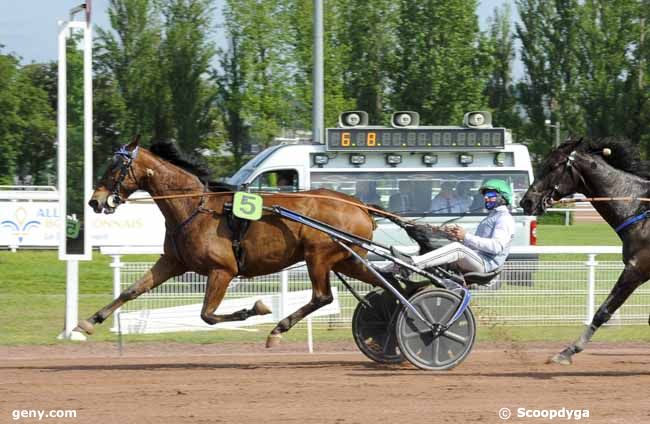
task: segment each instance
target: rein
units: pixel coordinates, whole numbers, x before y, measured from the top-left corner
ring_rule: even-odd
[[[634,201],[645,202],[650,202],[650,198],[640,197],[585,197],[587,198],[573,199],[563,199],[555,201],[555,200],[552,201],[554,205],[557,204],[568,204],[580,202],[592,202],[619,201],[630,202]]]
[[[280,193],[259,192],[255,193],[265,197],[302,197],[326,199],[338,201],[362,208],[370,212],[371,211],[383,216],[395,218],[404,221],[403,218],[395,214],[360,203],[344,199],[337,197],[313,194],[297,193]],[[207,196],[229,196],[234,194],[234,192],[203,192],[201,193],[193,193],[173,195],[152,196],[143,198],[133,199],[126,199],[126,202],[141,202],[145,201],[184,198]]]

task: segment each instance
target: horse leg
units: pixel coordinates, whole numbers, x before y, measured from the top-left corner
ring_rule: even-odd
[[[146,272],[144,276],[125,290],[115,299],[110,303],[98,311],[86,320],[79,321],[77,326],[73,331],[83,331],[90,335],[94,332],[94,324],[100,324],[108,318],[115,310],[119,308],[125,303],[136,298],[142,294],[151,290],[171,278],[185,272],[186,268],[175,259],[166,255],[162,255],[150,270]]]
[[[219,269],[209,271],[208,278],[201,315],[202,320],[208,324],[213,325],[222,322],[244,320],[252,316],[269,314],[272,311],[260,300],[256,301],[251,309],[243,309],[230,314],[222,315],[215,315],[214,313],[222,301],[225,295],[228,286],[234,276],[234,273]]]
[[[267,349],[276,346],[280,343],[282,333],[286,332],[306,316],[325,305],[330,304],[333,300],[333,296],[331,290],[329,275],[331,268],[331,260],[326,262],[321,259],[328,254],[321,253],[318,259],[306,258],[307,267],[312,284],[312,296],[311,301],[280,321],[267,337],[266,345]],[[343,251],[338,254],[345,254]]]
[[[360,262],[355,257],[350,257],[336,264],[333,268],[334,271],[340,272],[351,278],[353,278],[371,285],[382,287],[383,283],[378,278],[366,265]]]
[[[593,318],[591,323],[579,338],[569,346],[559,353],[550,358],[548,361],[564,365],[568,365],[572,363],[572,356],[583,351],[585,347],[590,341],[596,331],[605,323],[610,319],[612,314],[619,308],[636,289],[648,279],[648,276],[640,272],[636,267],[626,266],[606,299],[600,306]]]

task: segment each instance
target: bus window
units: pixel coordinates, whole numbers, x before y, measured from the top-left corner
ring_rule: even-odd
[[[375,181],[362,180],[356,182],[356,191],[353,195],[365,203],[370,204],[381,204],[381,200],[379,195],[377,192],[377,185]]]
[[[293,169],[289,169],[285,170],[277,170],[265,172],[254,179],[248,187],[253,191],[278,192],[293,192],[298,191],[299,184],[297,171]]]
[[[329,188],[333,186],[339,191],[354,195],[369,203],[374,203],[400,215],[413,216],[457,215],[461,213],[480,215],[488,213],[483,208],[483,196],[477,191],[482,183],[488,179],[497,178],[502,179],[511,185],[514,194],[512,212],[516,214],[524,213],[517,204],[529,186],[528,174],[524,171],[467,171],[451,172],[335,172],[311,172],[311,188]],[[364,200],[372,197],[372,201]]]

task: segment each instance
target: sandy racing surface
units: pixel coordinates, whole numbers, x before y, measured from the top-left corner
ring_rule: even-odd
[[[166,343],[126,344],[122,357],[114,344],[97,343],[20,347],[0,347],[0,422],[101,423],[438,423],[503,423],[496,413],[502,408],[510,408],[513,415],[507,422],[577,422],[566,418],[517,418],[517,408],[579,410],[582,423],[650,423],[650,344],[611,344],[593,343],[587,352],[578,355],[573,366],[546,365],[545,359],[560,348],[561,344],[500,344],[478,343],[466,361],[454,370],[441,373],[424,372],[410,366],[384,367],[368,360],[350,343],[318,343],[314,354],[305,353],[305,344],[287,343],[274,352],[256,344],[187,345]],[[21,409],[43,410],[62,409],[77,411],[77,418],[27,418],[13,420],[12,411]]]

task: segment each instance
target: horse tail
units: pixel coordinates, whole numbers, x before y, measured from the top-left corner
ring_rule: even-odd
[[[402,219],[396,215],[391,213],[381,206],[376,204],[368,204],[368,210],[369,214],[377,217],[384,218],[388,219],[400,227],[406,229],[409,224],[408,222]],[[376,221],[375,224],[376,227]]]
[[[373,209],[369,209],[369,213],[372,215],[379,216],[387,219],[394,223],[401,228],[404,229],[408,236],[418,244],[422,253],[431,251],[438,247],[435,240],[446,239],[446,235],[436,228],[426,224],[418,224],[412,221],[405,220],[398,216],[387,211],[381,207],[376,205],[369,205]]]
[[[373,229],[373,231],[377,229],[378,226],[376,220],[372,218],[374,217],[372,216],[379,216],[383,217],[379,211],[383,211],[384,210],[381,206],[374,204],[366,204],[367,208],[365,208],[367,212],[371,218]]]

